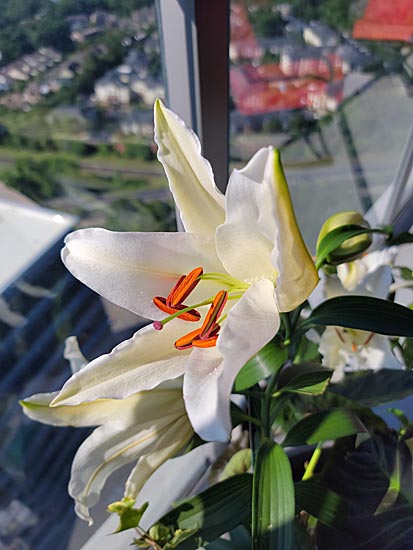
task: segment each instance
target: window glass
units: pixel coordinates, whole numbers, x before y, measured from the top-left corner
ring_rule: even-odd
[[[413,25],[411,1],[370,0],[363,2],[344,0],[329,0],[322,2],[310,0],[244,2],[232,0],[231,5],[230,73],[232,105],[231,118],[231,156],[235,163],[247,160],[260,146],[271,145],[280,148],[298,217],[309,245],[314,249],[317,233],[324,219],[337,210],[353,209],[366,211],[391,183],[412,121],[412,93],[413,55],[411,40]]]
[[[169,230],[175,228],[175,213],[161,168],[155,160],[152,111],[154,98],[164,96],[156,9],[152,0],[4,0],[0,16],[0,361],[1,366],[0,445],[0,549],[28,550],[79,549],[91,533],[75,516],[67,488],[73,455],[89,431],[45,426],[31,421],[22,414],[17,400],[35,393],[58,390],[70,374],[69,364],[63,357],[64,340],[70,335],[77,335],[84,355],[90,359],[106,352],[130,334],[141,321],[106,303],[70,275],[60,260],[63,235],[75,228],[97,226],[115,230]],[[103,508],[97,514],[96,526],[108,516]]]

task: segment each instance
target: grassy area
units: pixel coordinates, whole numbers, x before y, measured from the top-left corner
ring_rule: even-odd
[[[83,164],[91,168],[84,169],[84,171],[97,171],[102,168],[115,171],[114,172],[124,169],[140,171],[149,172],[153,173],[154,177],[163,175],[163,170],[161,165],[156,161],[146,161],[139,159],[126,158],[113,155],[101,156],[97,154],[86,157],[62,152],[57,153],[41,151],[33,151],[0,146],[0,165],[5,165],[9,166],[11,161],[27,157],[33,157],[39,160],[44,159],[51,159],[57,155],[61,158],[78,165],[81,169]]]

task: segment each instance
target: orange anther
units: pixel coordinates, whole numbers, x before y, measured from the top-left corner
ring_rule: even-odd
[[[162,311],[171,315],[175,314],[180,310],[188,308],[183,302],[195,288],[200,281],[199,277],[203,274],[203,269],[200,267],[193,269],[188,275],[181,275],[178,280],[166,298],[158,296],[153,298],[153,302],[156,307]],[[195,309],[185,312],[177,317],[181,319],[193,322],[199,321],[201,316]]]
[[[228,298],[228,291],[220,291],[216,295],[200,328],[187,334],[176,341],[174,345],[177,350],[184,350],[193,347],[207,348],[215,346],[217,341],[220,325],[216,322],[223,310]]]
[[[179,350],[183,350],[191,348],[195,339],[199,337],[200,329],[191,332],[180,338],[175,342],[174,347]]]
[[[218,325],[215,323],[221,314],[226,304],[228,297],[228,291],[221,290],[216,295],[206,316],[200,331],[200,339],[203,340],[208,338]]]
[[[201,266],[192,270],[189,274],[185,276],[182,275],[169,294],[166,301],[170,305],[175,306],[183,303],[184,299],[185,300],[198,284],[200,281],[199,277],[203,274],[203,270]]]
[[[215,347],[217,341],[218,335],[204,339],[196,339],[192,342],[192,346],[200,348],[206,348]]]

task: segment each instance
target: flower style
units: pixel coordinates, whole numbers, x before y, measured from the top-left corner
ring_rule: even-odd
[[[79,427],[98,426],[79,448],[73,461],[69,489],[69,493],[75,501],[75,510],[77,515],[91,524],[93,522],[88,509],[98,502],[102,489],[108,477],[116,470],[129,463],[136,462],[125,485],[125,496],[135,499],[140,490],[151,474],[167,460],[173,457],[184,448],[194,434],[186,413],[182,395],[182,381],[174,381],[166,383],[151,390],[133,394],[124,399],[101,399],[72,406],[50,406],[51,401],[57,396],[58,392],[47,393],[34,395],[21,401],[24,411],[30,418],[43,423],[58,426],[72,426]],[[69,354],[65,353],[67,359]]]
[[[348,329],[340,327],[327,327],[321,337],[319,350],[323,357],[323,364],[335,369],[332,381],[337,381],[343,378],[345,371],[353,371],[361,369],[377,370],[382,368],[393,369],[402,369],[402,365],[392,352],[389,339],[385,336],[360,330]],[[337,266],[337,276],[324,276],[322,287],[327,298],[348,294],[371,296],[386,299],[392,282],[392,273],[391,269],[398,250],[393,247],[384,250],[372,252],[357,260]]]
[[[278,152],[269,147],[258,151],[244,169],[233,171],[225,197],[216,188],[210,164],[201,156],[199,140],[177,116],[158,101],[155,106],[155,139],[158,145],[158,157],[163,165],[186,232],[176,233],[120,233],[97,229],[80,230],[69,235],[61,257],[74,276],[112,302],[155,322],[143,328],[108,354],[94,360],[66,383],[51,405],[72,405],[101,398],[125,398],[135,392],[150,389],[163,381],[184,375],[184,400],[190,420],[196,432],[206,440],[227,440],[231,429],[229,399],[234,380],[241,367],[277,333],[279,326],[279,313],[292,310],[306,299],[318,282],[318,275],[298,228]]]

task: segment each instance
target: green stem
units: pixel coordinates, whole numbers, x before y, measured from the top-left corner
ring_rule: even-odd
[[[322,447],[323,441],[320,441],[317,445],[310,460],[302,478],[303,482],[304,481],[311,478],[314,474],[315,469],[321,456],[322,452]]]
[[[290,318],[288,313],[281,313],[280,315],[281,319],[285,332],[285,341],[287,341],[290,339],[291,331],[291,325]]]
[[[272,375],[269,381],[266,389],[263,396],[263,401],[261,417],[263,437],[266,438],[271,439],[271,429],[270,410],[272,395],[276,386],[278,378],[279,371]]]

